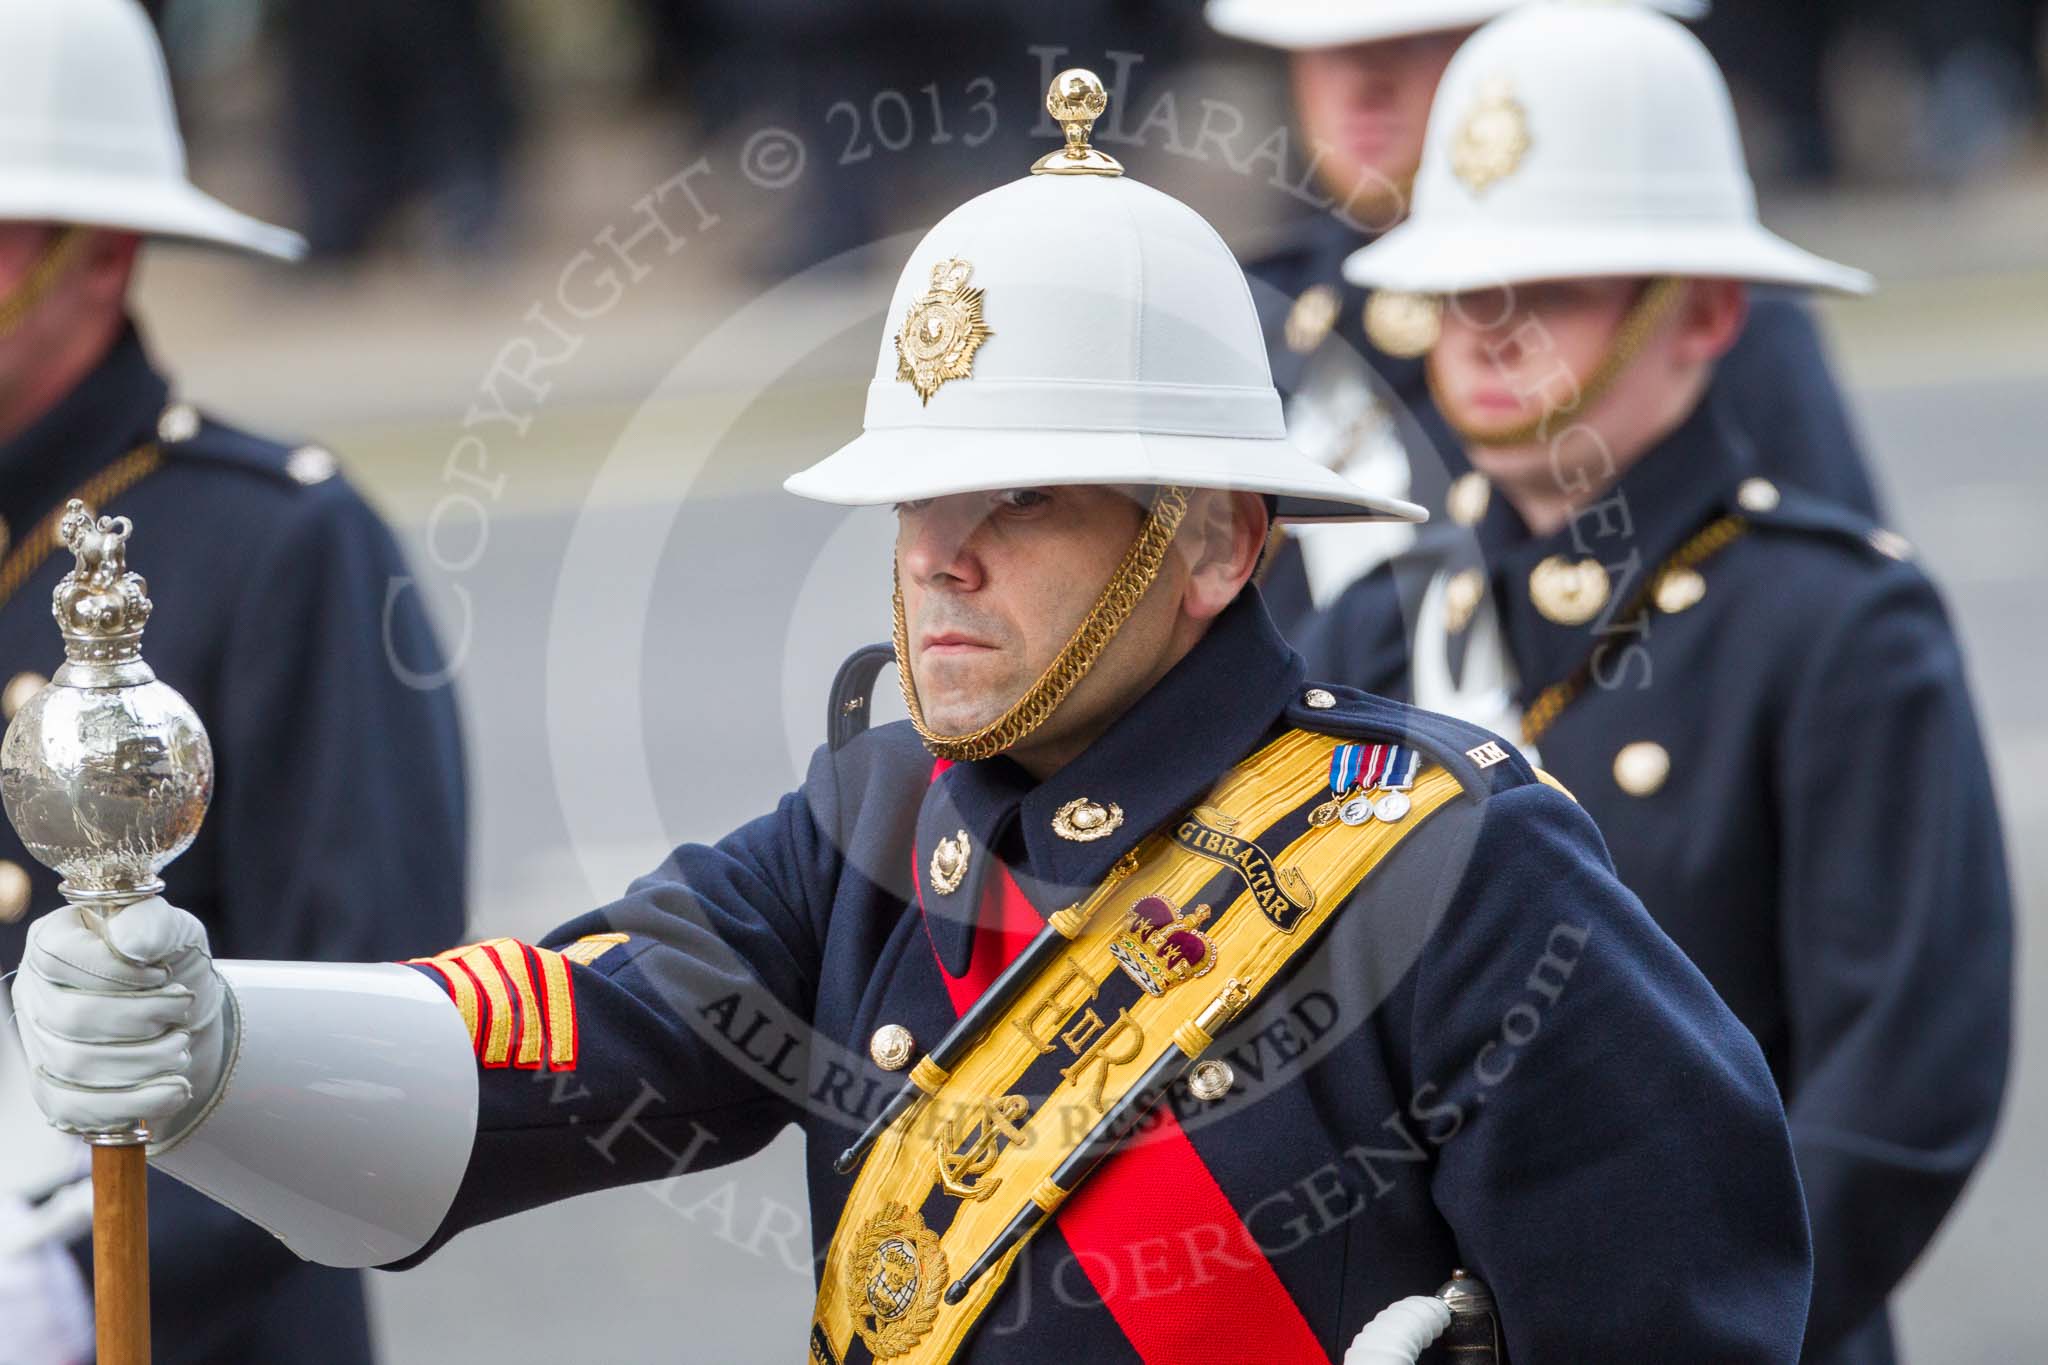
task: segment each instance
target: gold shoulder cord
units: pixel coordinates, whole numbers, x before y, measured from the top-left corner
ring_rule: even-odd
[[[1681,300],[1685,281],[1674,277],[1662,277],[1652,281],[1618,328],[1614,344],[1593,374],[1582,383],[1569,411],[1589,411],[1633,362],[1643,346]],[[1442,400],[1433,353],[1424,370],[1433,402],[1461,437],[1480,445],[1515,447],[1548,436],[1550,425],[1567,407],[1549,406],[1532,418],[1506,427],[1483,429],[1461,425],[1451,415],[1453,409]]]
[[[59,546],[57,529],[68,501],[75,498],[97,511],[161,466],[163,455],[154,441],[141,444],[99,471],[49,511],[0,558],[0,606],[4,606]],[[0,338],[14,333],[79,257],[91,234],[81,227],[69,226],[60,229],[16,288],[0,300]],[[0,525],[0,550],[9,546],[4,527]]]
[[[162,452],[154,442],[147,442],[108,465],[63,499],[26,534],[0,562],[0,606],[4,606],[58,547],[57,528],[68,500],[77,499],[97,511],[162,466]]]
[[[1006,751],[1041,726],[1088,672],[1154,581],[1187,509],[1188,492],[1179,486],[1161,489],[1139,534],[1081,624],[1039,678],[1002,716],[970,734],[951,736],[936,734],[926,723],[911,672],[906,619],[899,578],[893,578],[894,644],[899,684],[913,725],[931,753],[953,761],[978,761]]]
[[[1745,533],[1749,524],[1743,517],[1728,515],[1716,519],[1688,540],[1659,566],[1615,619],[1632,619],[1643,609],[1659,583],[1669,574],[1696,567]],[[1600,656],[1597,648],[1569,677],[1544,689],[1523,715],[1522,741],[1533,744],[1553,725],[1564,709],[1580,695],[1591,678],[1594,662]]]

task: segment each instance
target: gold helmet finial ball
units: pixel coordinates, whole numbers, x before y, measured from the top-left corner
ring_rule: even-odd
[[[1064,124],[1073,121],[1093,121],[1101,117],[1107,106],[1107,91],[1099,77],[1093,72],[1084,68],[1071,68],[1058,73],[1048,89],[1047,108],[1054,118]]]
[[[1098,75],[1084,68],[1069,68],[1058,73],[1052,80],[1046,98],[1046,109],[1063,126],[1066,146],[1041,158],[1031,169],[1034,174],[1122,175],[1123,168],[1118,161],[1088,144],[1094,122],[1107,110],[1108,94]]]

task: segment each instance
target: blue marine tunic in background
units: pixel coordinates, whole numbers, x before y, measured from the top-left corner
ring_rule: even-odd
[[[1303,634],[1313,668],[1372,691],[1407,697],[1430,633],[1414,631],[1428,582],[1464,571],[1476,575],[1499,622],[1524,707],[1595,659],[1591,682],[1536,739],[1542,764],[1572,790],[1604,831],[1621,877],[1757,1036],[1786,1097],[1814,1231],[1817,1275],[1808,1359],[1864,1364],[1893,1358],[1884,1300],[1928,1243],[1990,1141],[2007,1073],[2012,985],[2010,894],[1993,789],[1957,643],[1937,593],[1900,538],[1856,512],[1757,476],[1743,438],[1710,402],[1558,535],[1533,538],[1499,496],[1472,537],[1446,538],[1358,583]],[[1532,599],[1531,570],[1550,557],[1594,558],[1616,569],[1608,609],[1579,627],[1548,620]],[[1677,549],[1726,516],[1746,529],[1637,612],[1628,609]],[[1428,666],[1456,671],[1467,625]]]
[[[1781,1109],[1755,1043],[1614,876],[1590,820],[1510,752],[1484,770],[1466,753],[1493,738],[1475,728],[1339,688],[1317,696],[1253,591],[1226,612],[1196,649],[1077,760],[1042,782],[1005,758],[955,765],[940,775],[907,723],[880,727],[816,756],[802,789],[713,846],[685,845],[614,904],[574,921],[545,940],[570,960],[581,1054],[572,1073],[483,1069],[480,1130],[463,1186],[432,1247],[473,1225],[576,1193],[733,1162],[793,1123],[805,1131],[814,1249],[822,1258],[852,1183],[831,1162],[902,1081],[867,1057],[877,1027],[899,1024],[928,1049],[956,1018],[938,964],[962,974],[975,948],[966,894],[912,900],[913,851],[967,828],[983,879],[993,850],[1043,915],[1067,905],[1261,743],[1286,729],[1414,744],[1465,788],[1392,852],[1328,928],[1302,971],[1267,994],[1217,1041],[1242,1091],[1208,1108],[1184,1093],[1174,1099],[1190,1139],[1332,1360],[1374,1311],[1467,1265],[1498,1294],[1516,1365],[1592,1360],[1790,1360],[1796,1352],[1810,1278],[1805,1223]],[[1112,1365],[1139,1358],[1074,1268],[1056,1221],[1034,1241],[958,1358],[984,1364],[1062,1358]],[[1052,816],[1081,797],[1122,808],[1123,823],[1090,843],[1058,838]],[[1172,1293],[1228,1342],[1240,1307],[1191,1284]],[[796,1351],[804,1326],[776,1326],[786,1345]]]
[[[190,699],[210,731],[218,769],[216,795],[200,838],[166,873],[167,896],[205,921],[216,953],[237,958],[369,961],[435,950],[458,939],[463,924],[466,814],[459,732],[450,691],[407,687],[392,660],[419,676],[437,673],[441,655],[422,611],[392,536],[318,448],[291,449],[233,430],[175,403],[131,330],[95,372],[36,425],[0,450],[0,515],[17,539],[95,474],[146,442],[160,445],[163,466],[97,510],[135,521],[131,554],[156,603],[144,650],[156,673]],[[302,1263],[265,1231],[168,1178],[151,1180],[155,1340],[162,1365],[356,1364],[372,1358],[360,1276]],[[8,679],[52,673],[63,652],[50,612],[51,591],[71,560],[60,549],[0,607],[0,666]],[[0,827],[0,859],[32,873],[31,915],[59,904],[55,877],[27,856],[10,828]],[[0,925],[0,972],[19,965],[25,920]]]
[[[1300,388],[1323,352],[1332,351],[1358,356],[1379,382],[1381,402],[1390,410],[1410,457],[1410,498],[1443,519],[1449,484],[1470,469],[1461,445],[1435,409],[1420,358],[1396,358],[1381,352],[1365,334],[1363,316],[1368,290],[1345,282],[1340,271],[1345,257],[1369,240],[1331,214],[1316,214],[1289,226],[1272,249],[1247,267],[1265,330],[1276,384],[1292,405],[1301,401]],[[1879,504],[1862,450],[1806,305],[1783,291],[1753,288],[1750,322],[1714,379],[1746,431],[1758,474],[1813,493],[1874,518]],[[1264,587],[1275,618],[1291,638],[1313,608],[1299,548],[1289,544],[1268,569]],[[1288,322],[1304,292],[1327,289],[1338,301],[1327,331],[1315,328],[1290,340]]]

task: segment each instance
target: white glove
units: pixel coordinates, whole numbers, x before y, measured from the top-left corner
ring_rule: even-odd
[[[62,1246],[41,1245],[32,1250],[0,1254],[0,1323],[6,1323],[5,1337],[0,1337],[0,1365],[69,1365],[89,1359],[93,1348],[91,1302],[78,1267]],[[25,1202],[14,1196],[0,1196],[0,1243],[21,1243],[32,1239],[20,1229],[35,1217]]]
[[[155,1141],[173,1139],[204,1113],[222,1083],[228,1046],[227,991],[211,960],[205,929],[196,918],[156,897],[106,917],[65,906],[32,924],[14,994],[23,1045],[31,1066],[31,1094],[50,1122],[67,1131],[86,1133],[118,1130],[138,1121],[149,1123]]]
[[[1452,1315],[1448,1305],[1439,1297],[1418,1295],[1402,1299],[1384,1309],[1362,1329],[1345,1354],[1342,1365],[1415,1365],[1423,1351],[1435,1342],[1451,1323]]]

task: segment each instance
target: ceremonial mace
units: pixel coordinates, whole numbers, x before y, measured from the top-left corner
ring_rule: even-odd
[[[213,791],[214,764],[207,732],[182,695],[158,680],[141,655],[140,637],[152,610],[145,581],[126,567],[129,519],[100,517],[74,498],[62,517],[57,536],[77,561],[55,590],[53,608],[67,656],[51,682],[19,709],[0,744],[0,800],[29,854],[61,875],[61,894],[103,938],[112,915],[162,891],[161,870],[189,847],[198,832]],[[79,1133],[92,1147],[94,1270],[99,1365],[147,1365],[151,1357],[146,1183],[148,1131],[138,1122],[116,1130]]]

